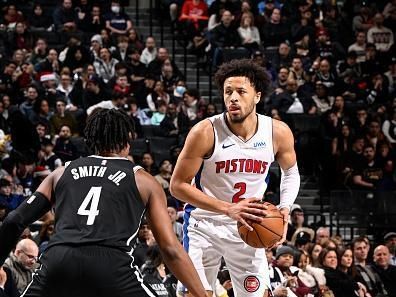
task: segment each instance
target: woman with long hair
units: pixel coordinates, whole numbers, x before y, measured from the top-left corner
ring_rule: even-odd
[[[242,45],[246,48],[252,53],[260,48],[259,47],[259,46],[261,42],[260,37],[260,35],[258,29],[254,24],[254,17],[252,13],[251,12],[247,12],[242,14],[240,25],[238,29],[237,29],[242,41]]]
[[[47,99],[39,99],[34,102],[33,106],[33,110],[30,115],[29,118],[33,125],[35,125],[39,123],[43,123],[47,126],[49,126],[50,122],[49,121],[53,113],[49,108],[49,103]]]
[[[128,41],[129,47],[137,49],[141,53],[144,48],[144,45],[136,29],[135,28],[131,28],[128,34]]]
[[[319,244],[314,244],[309,248],[308,252],[312,261],[312,266],[315,267],[319,267],[319,255],[322,250],[322,246]]]
[[[334,293],[335,296],[340,297],[354,297],[352,296],[364,297],[365,295],[364,287],[360,286],[357,282],[354,281],[352,277],[337,269],[338,265],[338,260],[339,256],[336,250],[332,249],[323,249],[319,256],[319,261],[325,272],[325,274],[327,285]]]

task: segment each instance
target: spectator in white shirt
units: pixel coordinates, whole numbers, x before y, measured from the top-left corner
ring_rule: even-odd
[[[240,36],[242,41],[242,45],[252,52],[258,49],[261,42],[260,37],[259,31],[258,31],[257,27],[254,26],[254,21],[253,14],[249,12],[247,12],[242,14],[240,26],[238,29],[238,32]]]
[[[146,46],[142,52],[141,56],[140,57],[140,61],[147,66],[148,64],[156,58],[157,54],[157,50],[155,40],[152,36],[148,36],[150,37],[147,37],[145,45]]]
[[[384,18],[382,14],[381,13],[377,13],[374,18],[374,23],[375,25],[368,30],[367,35],[367,42],[375,44],[377,50],[381,52],[388,52],[388,51],[393,44],[394,42],[394,38],[392,30],[384,26],[383,27]]]

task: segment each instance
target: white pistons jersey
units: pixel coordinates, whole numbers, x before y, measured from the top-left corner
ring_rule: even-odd
[[[273,143],[272,139],[273,133],[272,118],[258,114],[258,125],[257,130],[253,137],[246,141],[243,140],[231,132],[226,122],[225,113],[208,118],[212,122],[214,133],[214,149],[212,155],[204,160],[201,167],[194,180],[195,186],[209,196],[229,202],[235,203],[245,198],[262,198],[266,190],[269,177],[268,173],[271,164],[274,160]],[[225,223],[237,223],[226,216],[189,206],[185,209],[191,212],[191,216],[197,219],[205,218],[218,219]]]

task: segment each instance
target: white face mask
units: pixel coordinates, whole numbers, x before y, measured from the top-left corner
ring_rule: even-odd
[[[118,6],[111,6],[111,11],[114,13],[119,13],[120,11],[120,7]]]

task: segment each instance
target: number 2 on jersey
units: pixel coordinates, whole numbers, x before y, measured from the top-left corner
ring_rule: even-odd
[[[233,195],[232,199],[232,203],[236,203],[242,200],[241,196],[245,194],[246,190],[246,183],[244,182],[239,182],[234,185],[234,189],[239,189],[239,191]]]
[[[98,205],[101,193],[102,187],[91,187],[91,188],[88,193],[84,199],[77,212],[78,215],[83,215],[88,216],[87,221],[87,225],[93,225],[95,219],[98,214],[99,214]],[[88,206],[91,201],[91,203],[90,207],[88,210]]]

